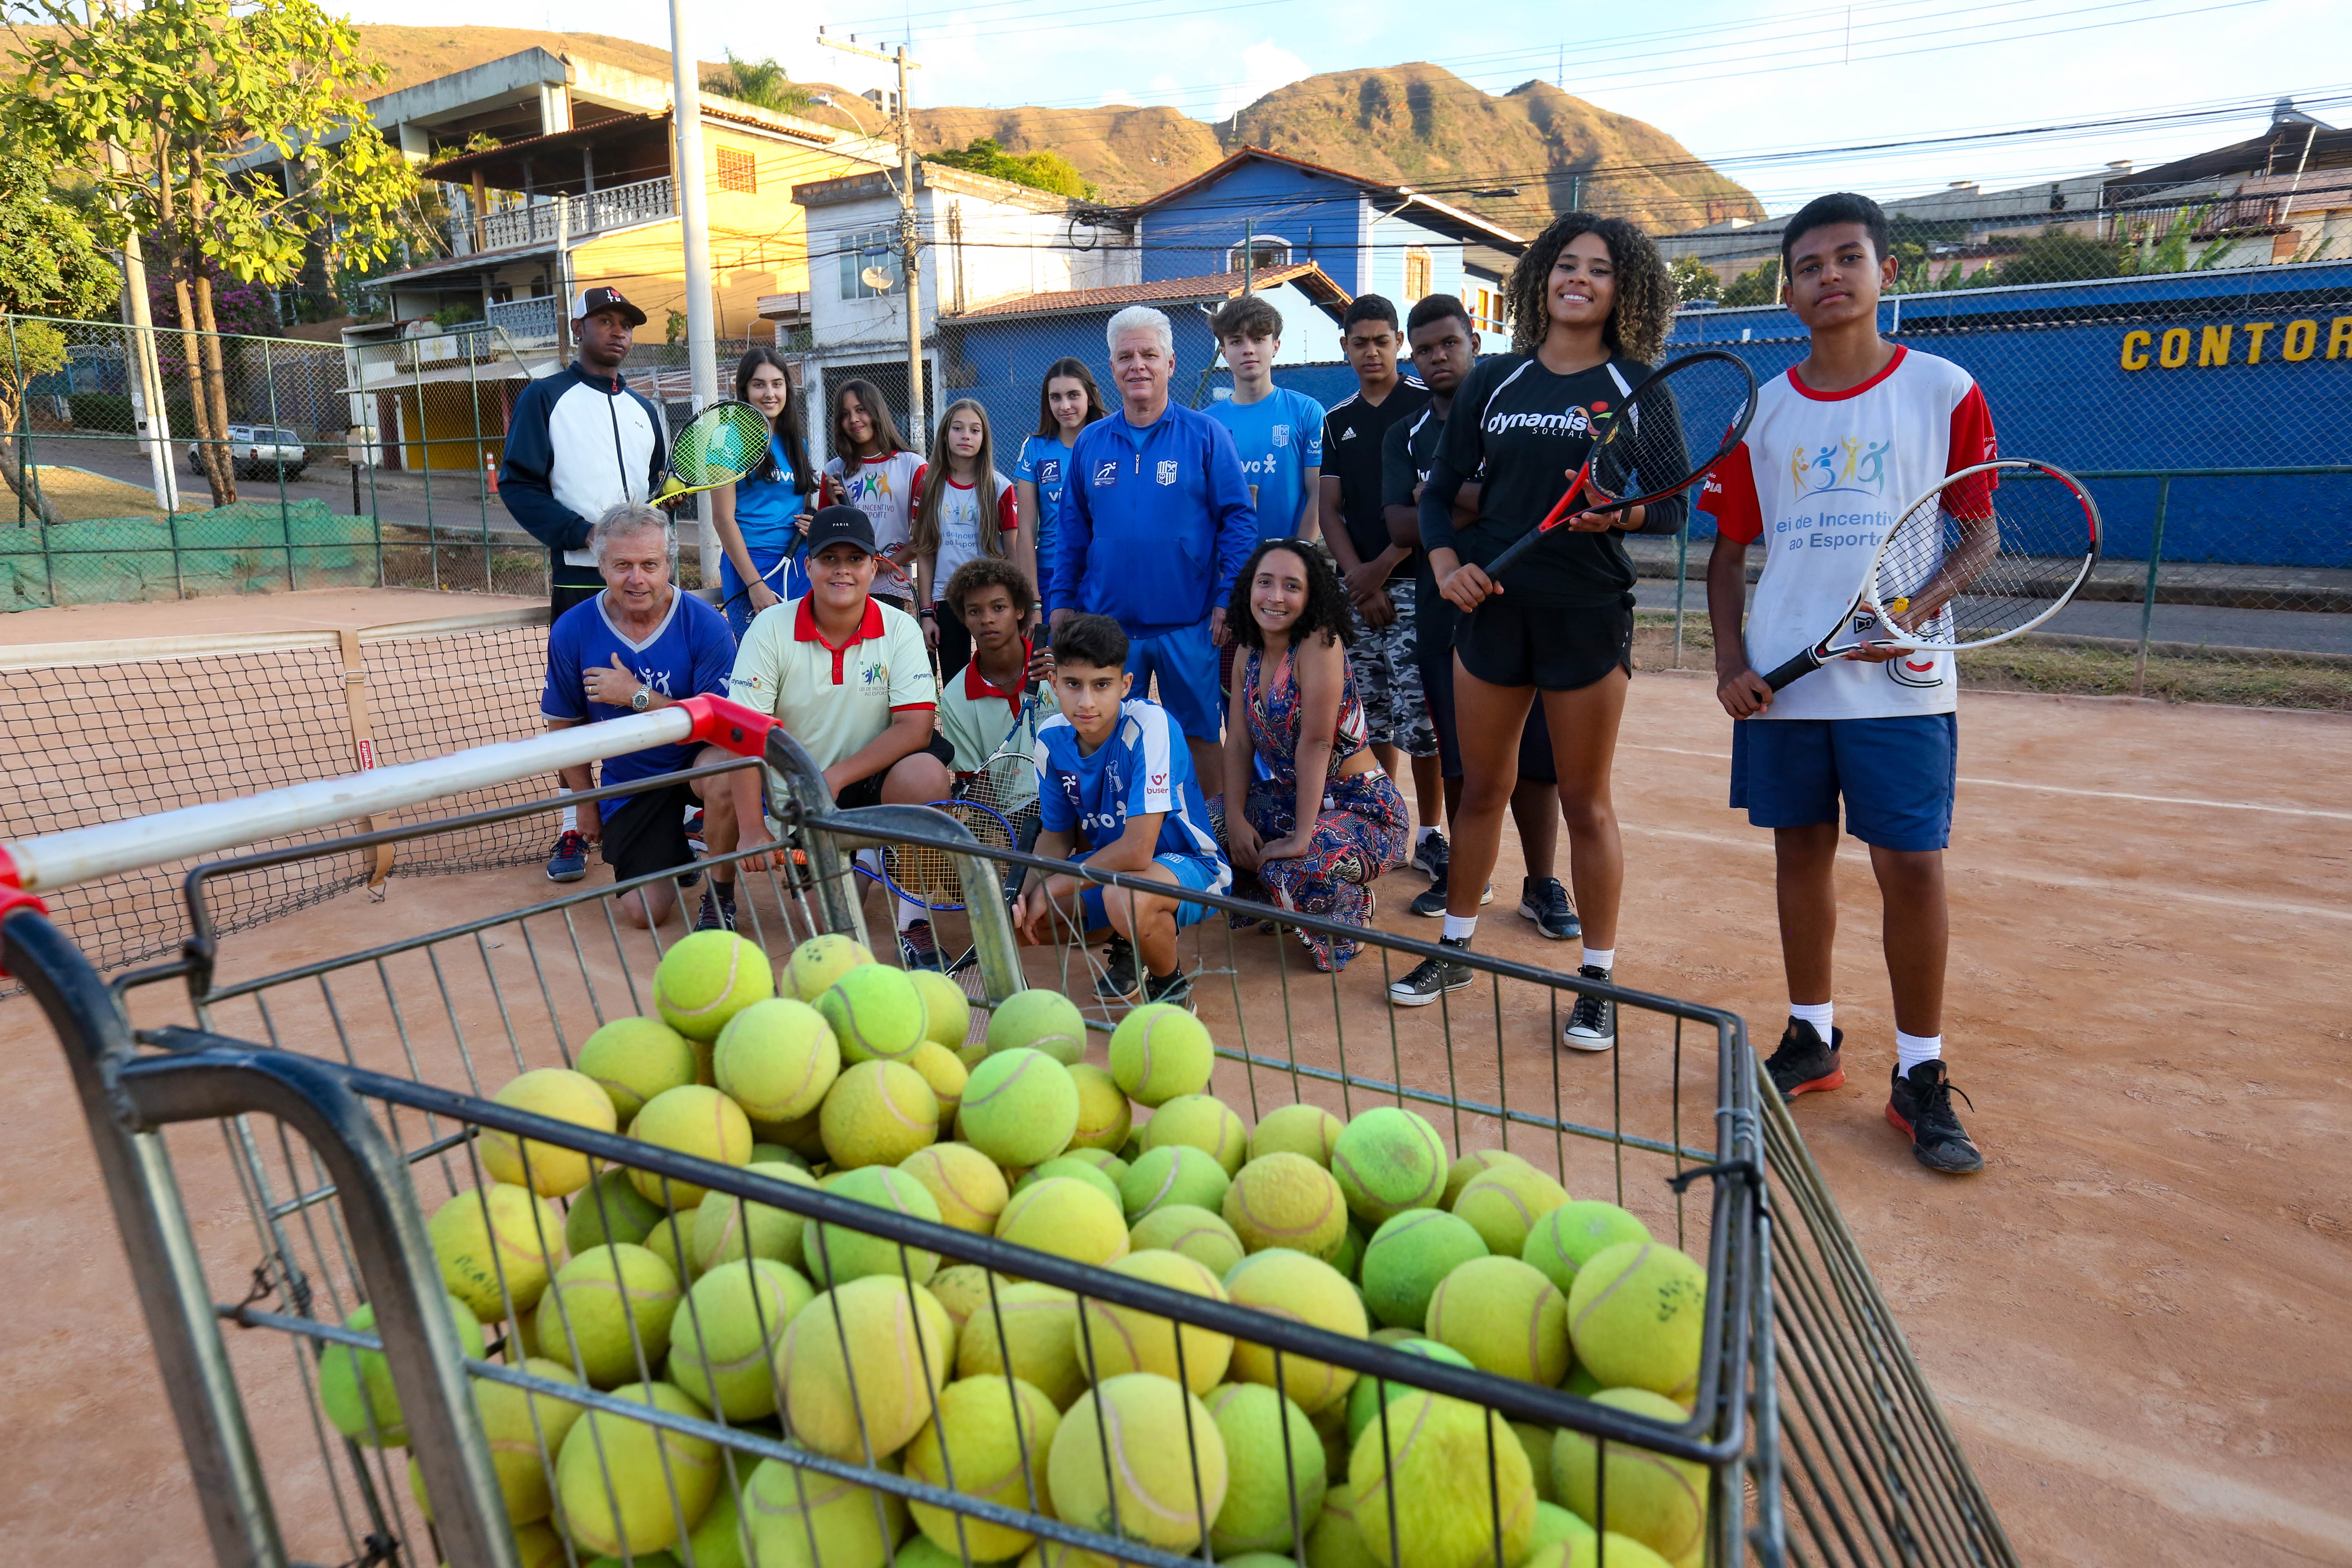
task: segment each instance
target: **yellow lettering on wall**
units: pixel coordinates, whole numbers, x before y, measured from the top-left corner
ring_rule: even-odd
[[[2150,363],[2147,349],[2153,339],[2153,334],[2147,331],[2131,331],[2122,337],[2119,363],[2125,372],[2143,371]]]
[[[2267,322],[2246,323],[2245,329],[2249,336],[2249,347],[2246,363],[2250,365],[2261,363],[2264,337],[2274,329],[2275,324]]]
[[[2316,343],[2318,325],[2315,320],[2303,319],[2287,323],[2283,338],[2282,357],[2289,362],[2302,362],[2313,357]]]
[[[2331,323],[2326,358],[2333,360],[2342,355],[2352,355],[2352,316],[2333,318]]]
[[[2180,368],[2187,364],[2190,352],[2191,335],[2187,328],[2176,328],[2166,331],[2162,337],[2159,353],[2159,361],[2164,368]]]
[[[2223,366],[2228,363],[2233,330],[2230,325],[2209,326],[2202,329],[2199,357],[2199,367]]]

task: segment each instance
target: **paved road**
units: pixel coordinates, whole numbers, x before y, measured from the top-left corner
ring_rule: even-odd
[[[486,510],[491,533],[526,537],[496,496],[484,500],[480,478],[466,473],[434,473],[429,507],[424,475],[379,473],[373,487],[366,470],[360,471],[356,503],[359,515],[377,515],[383,522],[420,526],[436,519],[444,531],[480,531]],[[152,468],[143,447],[127,438],[34,436],[32,461],[83,468],[147,489],[152,485]],[[340,512],[350,512],[354,505],[351,469],[341,462],[316,461],[283,488],[289,500],[320,500]],[[173,444],[184,505],[196,508],[209,504],[204,480],[187,468],[184,442]],[[237,481],[241,500],[268,502],[279,493],[278,480],[264,478]]]

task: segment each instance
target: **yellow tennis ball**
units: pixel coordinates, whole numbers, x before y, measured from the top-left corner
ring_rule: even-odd
[[[907,972],[925,1004],[927,1021],[925,1038],[954,1055],[965,1047],[971,1029],[971,1006],[969,998],[954,979],[936,970],[919,969]]]
[[[1261,1118],[1250,1135],[1248,1154],[1251,1161],[1279,1151],[1302,1154],[1328,1169],[1330,1165],[1333,1148],[1345,1125],[1337,1116],[1320,1107],[1302,1102],[1278,1108]]]
[[[1583,1264],[1606,1247],[1619,1243],[1645,1241],[1651,1238],[1643,1222],[1618,1205],[1597,1200],[1577,1200],[1562,1205],[1542,1216],[1532,1227],[1522,1248],[1521,1258],[1543,1272],[1563,1293],[1568,1292]]]
[[[910,1442],[904,1457],[906,1475],[939,1487],[1025,1512],[1044,1514],[1049,1507],[1046,1459],[1062,1418],[1051,1400],[1033,1384],[995,1375],[953,1382],[940,1394],[938,1414]],[[909,1504],[916,1526],[940,1549],[977,1563],[1008,1559],[1025,1550],[1035,1538],[1031,1531],[979,1520],[920,1502]]]
[[[1066,1409],[1082,1394],[1087,1382],[1076,1346],[1076,1300],[1070,1292],[1038,1283],[1023,1281],[997,1287],[992,1300],[981,1300],[962,1325],[957,1343],[956,1373],[960,1379],[1004,1374],[1008,1363],[1014,1376],[1041,1389],[1057,1408]]]
[[[992,1284],[988,1271],[979,1266],[960,1264],[940,1267],[926,1287],[947,1311],[955,1327],[961,1345],[966,1322],[975,1311],[986,1308]]]
[[[995,1231],[997,1238],[1089,1265],[1106,1265],[1126,1255],[1129,1246],[1128,1231],[1118,1205],[1087,1184],[1069,1177],[1050,1178],[1013,1195],[1000,1217]]]
[[[753,1122],[788,1122],[818,1109],[842,1068],[841,1054],[831,1027],[817,1009],[792,998],[768,998],[743,1008],[722,1029],[714,1047],[713,1069],[716,1087],[737,1102]]]
[[[1181,1096],[1202,1093],[1209,1088],[1214,1061],[1213,1042],[1204,1026],[1186,1008],[1167,1003],[1150,1003],[1130,1011],[1115,1029],[1108,1049],[1109,1068],[1118,1084],[1134,1100],[1147,1107],[1159,1107]]]
[[[1472,1404],[1415,1390],[1390,1404],[1385,1419],[1368,1424],[1350,1455],[1348,1486],[1354,1519],[1373,1560],[1392,1568],[1481,1568],[1498,1560],[1516,1564],[1527,1557],[1532,1537],[1536,1500],[1529,1460],[1500,1416]]]
[[[1115,1189],[1129,1167],[1127,1162],[1108,1150],[1074,1145],[1056,1160],[1082,1165],[1099,1173],[1110,1182]]]
[[[715,1040],[729,1021],[744,1007],[774,995],[774,981],[763,952],[746,938],[723,929],[694,931],[672,944],[656,967],[654,988],[657,1011],[662,1020],[688,1039],[706,1043]]]
[[[1130,1101],[1106,1068],[1082,1062],[1068,1068],[1079,1093],[1079,1114],[1070,1144],[1073,1150],[1093,1150],[1113,1154],[1126,1141],[1132,1128]]]
[[[697,1272],[690,1238],[698,1211],[690,1210],[682,1215],[668,1215],[650,1231],[639,1245],[652,1252],[672,1269],[682,1289],[690,1284]]]
[[[1437,1131],[1423,1117],[1398,1107],[1378,1107],[1356,1115],[1341,1131],[1333,1147],[1331,1169],[1346,1196],[1349,1210],[1367,1226],[1376,1227],[1400,1212],[1435,1206],[1443,1194],[1449,1164]]]
[[[931,1087],[939,1106],[939,1125],[944,1137],[957,1118],[969,1077],[969,1070],[951,1050],[925,1039],[906,1060]]]
[[[938,1268],[938,1253],[927,1249],[902,1247],[899,1243],[851,1227],[826,1223],[815,1226],[805,1237],[804,1253],[810,1275],[821,1287],[829,1289],[851,1279],[877,1275],[896,1279],[905,1272],[918,1284],[927,1282]],[[928,1189],[914,1176],[894,1166],[876,1165],[851,1170],[830,1188],[837,1195],[915,1218],[939,1223],[942,1214]]]
[[[685,1538],[705,1513],[720,1482],[719,1447],[713,1442],[606,1412],[593,1410],[571,1428],[558,1459],[556,1483],[560,1527],[578,1548],[610,1555],[660,1552]],[[613,1390],[614,1398],[675,1415],[707,1420],[708,1412],[684,1392],[667,1383],[636,1383]]]
[[[896,1544],[907,1534],[908,1516],[905,1502],[892,1494],[770,1458],[754,1468],[743,1489],[743,1508],[755,1548],[750,1562],[758,1568],[887,1568]],[[880,1467],[895,1474],[898,1468],[894,1459]]]
[[[1349,1448],[1360,1439],[1365,1427],[1380,1418],[1383,1406],[1413,1391],[1412,1385],[1369,1376],[1360,1376],[1346,1402],[1345,1436]],[[1473,1364],[1456,1351],[1431,1340],[1415,1338],[1398,1341],[1394,1347],[1406,1353],[1469,1370]]]
[[[1204,1394],[1223,1380],[1234,1350],[1232,1336],[1140,1310],[1088,1298],[1081,1303],[1076,1334],[1080,1363],[1090,1366],[1095,1382],[1131,1372],[1148,1372],[1181,1382],[1194,1393]],[[1228,1299],[1221,1282],[1200,1263],[1171,1251],[1132,1253],[1108,1265],[1112,1272],[1222,1302]]]
[[[926,1039],[929,1023],[927,1007],[920,991],[904,971],[874,963],[851,967],[818,997],[814,1005],[833,1030],[845,1063],[907,1059]]]
[[[650,1099],[666,1089],[696,1082],[697,1058],[693,1045],[658,1018],[622,1017],[604,1024],[583,1043],[576,1058],[576,1070],[598,1082],[611,1100],[619,1125],[625,1126]]]
[[[1568,1371],[1570,1356],[1565,1299],[1540,1271],[1517,1258],[1490,1257],[1465,1262],[1446,1276],[1431,1297],[1426,1321],[1427,1337],[1459,1352],[1483,1371],[1556,1387]]]
[[[1704,1466],[1653,1452],[1625,1442],[1608,1443],[1605,1477],[1597,1463],[1596,1444],[1585,1435],[1564,1427],[1554,1437],[1549,1458],[1554,1487],[1563,1504],[1588,1523],[1638,1541],[1669,1561],[1696,1560],[1705,1542],[1709,1480]],[[1678,1428],[1687,1418],[1683,1407],[1666,1396],[1640,1388],[1612,1388],[1596,1395],[1593,1402]]]
[[[1213,1154],[1188,1143],[1171,1142],[1145,1152],[1119,1179],[1118,1184],[1124,1214],[1132,1226],[1165,1206],[1187,1206],[1222,1212],[1232,1179]]]
[[[1604,1541],[1586,1525],[1582,1531],[1536,1549],[1522,1568],[1678,1568],[1633,1538],[1611,1531]]]
[[[1142,1145],[1147,1152],[1173,1143],[1191,1144],[1213,1156],[1229,1178],[1238,1172],[1247,1152],[1247,1134],[1238,1116],[1221,1101],[1203,1092],[1175,1097],[1160,1107],[1142,1129]]]
[[[1116,1181],[1100,1167],[1064,1154],[1033,1168],[1013,1184],[1012,1191],[1015,1194],[1044,1180],[1064,1178],[1077,1180],[1093,1188],[1116,1203],[1120,1202],[1119,1189]]]
[[[748,1165],[753,1140],[748,1118],[734,1101],[712,1088],[691,1085],[667,1090],[648,1102],[630,1128],[630,1135],[641,1142],[727,1165]],[[631,1179],[644,1196],[676,1210],[690,1211],[700,1204],[709,1189],[640,1168],[632,1168]]]
[[[815,1291],[798,1272],[778,1262],[765,1258],[725,1263],[698,1280],[686,1295],[672,1322],[668,1378],[700,1402],[734,1421],[756,1420],[773,1414],[778,1401],[772,1356],[792,1320],[813,1300]]]
[[[1707,1283],[1705,1268],[1681,1252],[1659,1242],[1622,1242],[1595,1254],[1579,1271],[1568,1298],[1569,1324],[1576,1355],[1605,1388],[1643,1388],[1676,1401],[1688,1401],[1696,1394],[1702,1348]]]
[[[1367,1306],[1382,1323],[1419,1332],[1426,1320],[1431,1298],[1443,1279],[1463,1264],[1488,1256],[1483,1237],[1465,1219],[1436,1209],[1412,1209],[1394,1215],[1377,1229],[1365,1246],[1360,1268]]]
[[[780,990],[787,990],[803,1002],[812,1004],[852,968],[876,963],[871,952],[853,938],[842,933],[824,933],[798,944],[782,970]]]
[[[987,1049],[990,1056],[1018,1048],[1035,1049],[1066,1067],[1077,1064],[1086,1053],[1087,1032],[1083,1016],[1071,999],[1058,993],[1042,989],[1027,989],[1015,994],[993,1008],[987,1031]]]
[[[320,1360],[318,1400],[331,1424],[345,1436],[370,1447],[404,1447],[409,1437],[388,1363],[383,1352],[336,1343],[328,1345]],[[479,1323],[464,1303],[449,1297],[448,1305],[466,1354],[479,1359],[486,1346]],[[375,1312],[372,1304],[357,1306],[344,1320],[344,1327],[361,1332],[375,1331]]]
[[[1333,1332],[1364,1339],[1370,1331],[1362,1301],[1343,1276],[1329,1265],[1297,1252],[1277,1248],[1251,1254],[1227,1274],[1223,1283],[1233,1302]],[[1286,1354],[1277,1359],[1272,1348],[1241,1340],[1236,1344],[1231,1370],[1235,1380],[1279,1387],[1310,1416],[1343,1400],[1358,1375],[1354,1371]]]
[[[1528,1163],[1520,1156],[1503,1150],[1490,1148],[1470,1152],[1454,1160],[1450,1166],[1442,1206],[1451,1211],[1464,1186],[1477,1176],[1502,1164],[1527,1166]]]
[[[1078,1124],[1079,1090],[1067,1068],[1046,1053],[1026,1047],[1013,1047],[992,1054],[971,1071],[957,1124],[961,1136],[1001,1165],[1013,1170],[1034,1166],[1065,1152]]]
[[[554,1504],[551,1479],[566,1434],[583,1413],[582,1405],[487,1379],[473,1382],[474,1398],[509,1522],[520,1528],[548,1517]],[[520,1370],[551,1382],[577,1384],[571,1370],[540,1357],[525,1361]],[[422,1480],[422,1469],[413,1452],[408,1467],[411,1488],[428,1523],[436,1517]]]
[[[1244,1248],[1235,1231],[1216,1214],[1199,1206],[1171,1204],[1156,1207],[1131,1225],[1129,1244],[1134,1251],[1168,1250],[1191,1258],[1221,1279],[1244,1255]]]
[[[776,1354],[783,1383],[785,1427],[811,1448],[835,1458],[862,1462],[898,1452],[931,1415],[933,1399],[945,1385],[956,1354],[954,1325],[943,1307],[922,1288],[888,1276],[869,1274],[818,1296],[793,1319]]]
[[[524,1187],[496,1184],[453,1196],[436,1210],[426,1227],[446,1289],[482,1322],[496,1321],[534,1308],[551,1272],[564,1259],[564,1220],[553,1205]]]
[[[1048,1476],[1055,1516],[1066,1522],[1181,1553],[1194,1549],[1223,1505],[1230,1476],[1223,1439],[1204,1405],[1175,1381],[1150,1373],[1133,1373],[1108,1379],[1066,1411],[1049,1454]]]
[[[1238,1383],[1215,1389],[1204,1397],[1226,1449],[1230,1479],[1225,1501],[1213,1522],[1212,1542],[1222,1563],[1234,1563],[1246,1552],[1286,1552],[1294,1541],[1310,1531],[1321,1515],[1327,1483],[1322,1440],[1305,1414],[1270,1387]]]
[[[992,1235],[1010,1195],[1003,1173],[992,1160],[969,1144],[946,1142],[918,1151],[899,1163],[898,1169],[914,1178],[931,1194],[942,1222],[977,1235]]]
[[[804,1219],[793,1212],[715,1191],[707,1194],[693,1216],[688,1255],[695,1272],[705,1273],[723,1263],[749,1256],[780,1262],[797,1269],[802,1266]],[[754,1161],[746,1171],[797,1186],[815,1189],[817,1180],[799,1166],[783,1163]]]
[[[573,1369],[593,1386],[608,1389],[651,1374],[668,1348],[671,1321],[681,1294],[675,1268],[652,1251],[628,1243],[595,1247],[572,1259],[556,1273],[540,1304],[535,1321],[542,1355]]]
[[[485,1128],[478,1137],[480,1158],[487,1172],[499,1182],[530,1187],[543,1196],[562,1196],[580,1190],[592,1179],[588,1155],[557,1145]],[[593,1079],[567,1068],[541,1068],[523,1073],[502,1087],[493,1098],[501,1106],[606,1132],[617,1130],[612,1101]]]
[[[940,1133],[937,1096],[919,1072],[902,1061],[866,1060],[845,1069],[820,1111],[820,1130],[826,1153],[837,1168],[851,1169],[872,1165],[894,1164],[937,1141]]]
[[[572,1197],[565,1219],[565,1251],[573,1257],[594,1247],[617,1242],[641,1243],[647,1233],[668,1213],[660,1205],[638,1192],[626,1168],[608,1168],[588,1185]]]
[[[1530,1166],[1500,1163],[1465,1184],[1451,1211],[1476,1228],[1491,1254],[1517,1258],[1523,1251],[1527,1237],[1542,1216],[1569,1201],[1569,1194],[1559,1184]]]
[[[1346,1239],[1349,1210],[1338,1182],[1327,1169],[1302,1154],[1278,1151],[1245,1163],[1228,1187],[1222,1206],[1223,1215],[1249,1252],[1274,1247],[1285,1247],[1331,1261]]]

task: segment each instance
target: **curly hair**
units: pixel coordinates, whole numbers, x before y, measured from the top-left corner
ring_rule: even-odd
[[[1642,229],[1622,219],[1573,211],[1558,217],[1541,232],[1515,265],[1504,287],[1511,322],[1513,353],[1529,354],[1542,342],[1549,328],[1548,279],[1567,243],[1585,233],[1598,234],[1607,247],[1614,267],[1614,305],[1603,331],[1604,342],[1614,352],[1634,361],[1653,364],[1661,357],[1678,297],[1671,273],[1652,240]]]
[[[1035,605],[1035,593],[1027,576],[1013,561],[984,555],[971,558],[957,569],[938,596],[962,616],[965,600],[973,592],[991,587],[1005,588],[1016,616],[1024,618]]]
[[[1266,555],[1276,551],[1289,552],[1302,560],[1307,587],[1306,604],[1289,636],[1294,646],[1318,633],[1326,642],[1351,646],[1356,637],[1356,624],[1344,586],[1319,548],[1294,538],[1263,540],[1237,574],[1226,613],[1226,625],[1241,647],[1263,651],[1265,637],[1251,608],[1250,589],[1260,563]]]

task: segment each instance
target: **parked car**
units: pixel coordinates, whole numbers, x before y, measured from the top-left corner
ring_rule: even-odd
[[[227,449],[235,477],[246,479],[276,473],[289,480],[299,479],[308,462],[307,449],[295,432],[287,429],[239,425],[228,426]],[[188,459],[191,471],[202,475],[205,471],[198,441],[189,442]]]

